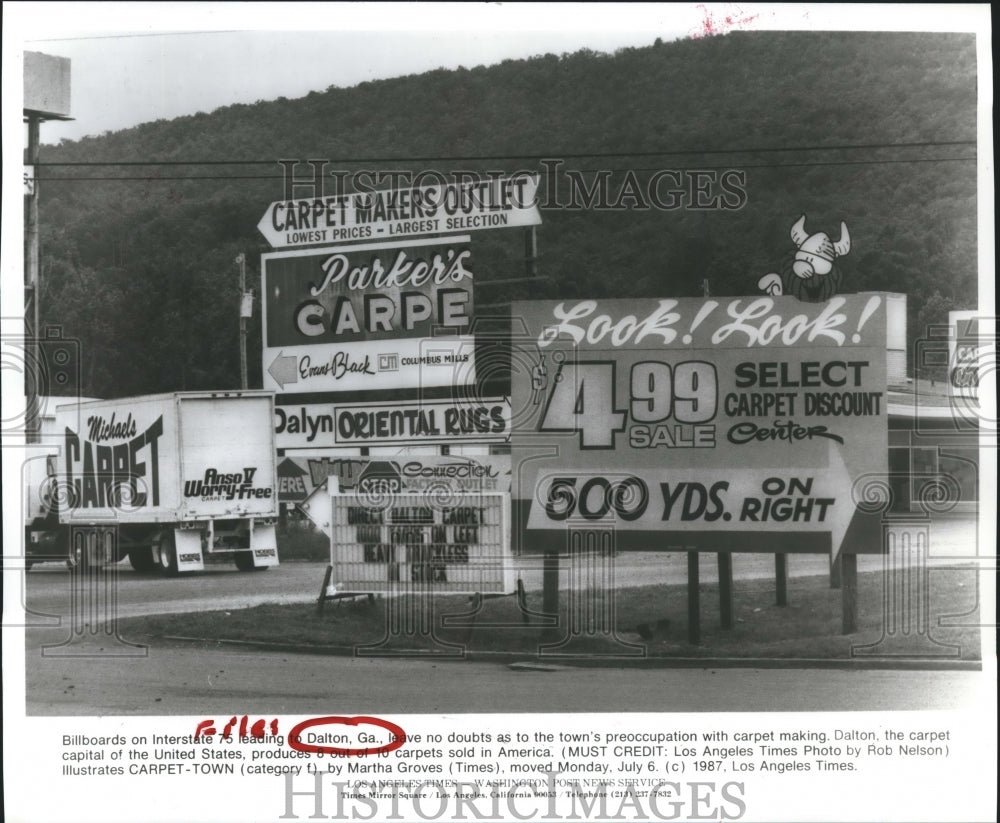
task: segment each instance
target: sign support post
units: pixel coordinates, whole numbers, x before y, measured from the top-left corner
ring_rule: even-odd
[[[719,583],[720,615],[721,629],[733,629],[733,577],[732,554],[721,552],[717,554]]]
[[[842,616],[842,635],[854,634],[857,630],[857,554],[842,553],[839,560],[841,568]]]
[[[24,75],[23,117],[27,125],[28,144],[25,159],[26,170],[31,169],[30,185],[26,190],[24,225],[24,260],[25,390],[26,403],[25,422],[25,443],[40,442],[41,411],[39,407],[39,393],[45,389],[40,359],[42,354],[38,341],[40,333],[40,262],[39,229],[40,123],[47,120],[70,120],[70,59],[34,52],[25,52],[23,57]]]
[[[543,596],[542,611],[548,616],[555,618],[554,624],[545,631],[546,639],[553,640],[558,639],[559,633],[558,625],[559,621],[559,555],[555,552],[545,552],[543,560]]]
[[[534,226],[525,227],[524,233],[525,245],[525,275],[529,278],[535,278],[537,275],[537,234]]]
[[[39,211],[39,187],[37,178],[39,158],[40,124],[41,118],[31,113],[28,117],[28,139],[27,162],[35,171],[36,178],[27,199],[25,213],[25,338],[28,349],[25,353],[27,369],[25,375],[27,409],[26,418],[26,443],[38,442],[40,438],[39,392],[41,376],[39,366],[39,348],[38,343],[39,325],[39,233],[38,229]]]
[[[701,641],[700,618],[699,563],[699,551],[690,549],[687,554],[688,562],[688,642],[692,645],[700,645]]]
[[[567,528],[568,578],[566,605],[560,625],[561,630],[555,642],[542,644],[538,650],[540,656],[572,656],[581,654],[591,657],[636,657],[645,655],[644,647],[618,637],[616,629],[615,543],[615,530],[605,527],[594,527],[582,521],[571,525]],[[596,640],[606,641],[604,647],[594,648],[591,644]],[[558,555],[553,554],[556,564],[558,581]],[[554,608],[558,609],[558,589]]]
[[[240,253],[236,259],[240,267],[240,353],[241,389],[248,389],[247,366],[247,354],[246,350],[247,330],[246,291],[245,254]]]
[[[852,657],[911,658],[957,658],[961,652],[959,645],[939,641],[933,638],[929,596],[929,560],[932,524],[929,517],[902,513],[886,516],[883,525],[882,599],[881,636],[875,643],[852,646]],[[937,625],[950,626],[967,625],[958,622],[940,620]]]
[[[776,601],[776,606],[783,607],[788,605],[787,591],[788,577],[787,554],[783,553],[775,553],[775,560]]]

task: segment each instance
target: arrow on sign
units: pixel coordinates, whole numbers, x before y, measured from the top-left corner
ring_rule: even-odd
[[[304,501],[308,495],[305,479],[310,474],[291,458],[286,457],[278,466],[277,470],[279,481],[279,502],[295,502]]]
[[[314,525],[325,533],[330,527],[333,517],[333,507],[331,495],[328,491],[328,483],[325,482],[313,490],[304,501],[298,503],[299,509],[311,520]]]
[[[352,231],[362,225],[368,237],[386,238],[510,227],[524,227],[542,224],[536,197],[539,180],[538,175],[522,174],[511,178],[493,179],[476,184],[474,193],[468,182],[368,192],[272,202],[256,226],[272,247],[301,247],[323,245],[354,239]],[[444,214],[438,208],[451,203],[462,203],[461,213],[448,221],[434,214]],[[379,216],[379,209],[372,206],[382,200],[386,213],[398,215],[392,219]],[[415,218],[426,217],[434,219],[420,220]],[[409,208],[401,203],[415,204]]]
[[[280,352],[268,368],[268,373],[279,385],[283,389],[286,384],[298,382],[298,375],[296,369],[297,358],[294,356],[283,356],[283,352]]]
[[[835,562],[839,556],[843,540],[855,512],[855,507],[852,494],[852,480],[839,450],[831,440],[829,446],[828,471],[820,479],[827,492],[835,498],[835,502],[832,506],[832,515],[826,520],[831,536],[831,560]]]

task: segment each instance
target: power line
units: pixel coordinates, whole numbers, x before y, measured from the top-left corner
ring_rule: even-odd
[[[24,41],[31,43],[64,42],[94,40],[119,39],[173,36],[226,34],[241,33],[240,30],[205,30],[203,31],[174,31],[104,35],[94,35],[71,37],[36,39]]]
[[[318,162],[350,164],[391,163],[471,162],[500,160],[559,161],[564,159],[693,156],[702,156],[732,154],[769,154],[813,151],[876,150],[922,148],[939,148],[977,145],[977,140],[956,140],[952,141],[923,141],[896,143],[851,144],[723,149],[702,149],[635,151],[581,152],[559,152],[489,155],[424,156],[339,158],[332,160],[325,158],[308,158]],[[276,159],[263,160],[200,160],[100,161],[43,161],[37,164],[41,167],[138,166],[200,166],[241,165],[274,165],[280,161]],[[296,163],[306,162],[295,158]]]
[[[191,175],[169,176],[114,176],[86,177],[46,176],[33,178],[45,182],[144,182],[149,183],[187,181],[283,180],[283,175]],[[739,164],[738,172],[747,169],[770,169],[872,165],[922,164],[931,163],[962,162],[975,162],[977,158],[973,157],[955,157],[843,161],[815,161],[795,163],[750,164]],[[581,173],[604,171],[615,173],[635,172],[633,173],[664,171],[658,167],[635,168],[627,167],[614,169],[600,168],[571,169]],[[732,164],[716,165],[700,164],[696,166],[675,166],[667,171],[709,170],[732,169]],[[309,185],[313,181],[300,181],[294,185]]]

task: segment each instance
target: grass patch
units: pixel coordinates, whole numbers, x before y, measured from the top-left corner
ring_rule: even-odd
[[[660,585],[616,591],[615,632],[622,641],[644,646],[649,657],[725,656],[730,657],[850,659],[852,646],[877,643],[886,633],[891,643],[881,651],[896,654],[926,652],[926,635],[917,632],[916,616],[907,634],[898,615],[895,630],[884,632],[882,577],[880,572],[858,574],[858,633],[841,636],[841,591],[830,589],[827,576],[790,578],[788,607],[775,607],[772,580],[735,581],[733,630],[720,629],[718,587],[714,584],[701,585],[702,645],[687,644],[687,597],[685,585]],[[122,635],[134,640],[174,635],[199,638],[349,647],[383,642],[401,601],[357,599],[327,602],[322,616],[313,604],[268,604],[246,609],[130,618],[119,621]],[[514,596],[485,600],[473,626],[446,626],[443,621],[469,612],[470,598],[452,595],[433,598],[434,635],[442,644],[457,644],[473,651],[500,651],[536,654],[544,630],[536,617],[525,626]],[[930,569],[930,626],[934,642],[957,647],[956,659],[979,660],[980,652],[978,621],[977,571],[970,569]],[[587,618],[608,605],[602,592],[561,592],[562,625],[586,625]],[[607,652],[617,650],[616,640],[599,631],[577,635],[564,651]],[[393,649],[422,648],[434,642],[424,634],[414,633],[391,638]],[[541,611],[541,592],[528,595],[528,609]],[[418,626],[427,607],[416,606],[407,616]],[[947,622],[971,624],[967,627],[941,627],[937,621],[951,617]]]
[[[301,522],[290,522],[287,526],[277,529],[277,545],[279,557],[282,562],[293,561],[317,561],[328,562],[330,557],[329,539],[326,534],[318,530],[308,521]]]

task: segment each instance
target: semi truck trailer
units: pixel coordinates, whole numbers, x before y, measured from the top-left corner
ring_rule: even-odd
[[[276,530],[278,507],[273,392],[251,391],[184,392],[57,405],[53,433],[45,436],[56,452],[46,460],[46,479],[25,494],[28,507],[26,562],[29,568],[34,562],[59,558],[64,553],[68,565],[94,567],[128,558],[135,571],[168,575],[204,569],[205,555],[228,552],[241,572],[278,565]]]

